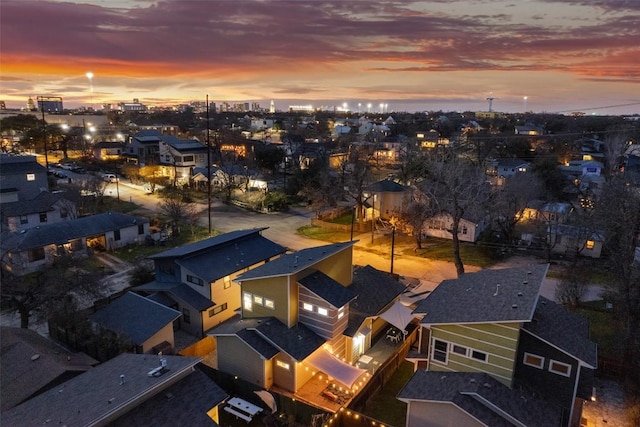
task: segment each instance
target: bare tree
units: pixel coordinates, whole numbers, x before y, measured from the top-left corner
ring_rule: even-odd
[[[15,276],[9,273],[3,272],[1,292],[3,300],[8,302],[9,309],[18,312],[20,316],[22,328],[28,328],[31,315],[35,315],[44,319],[61,304],[71,298],[76,301],[84,299],[94,300],[102,296],[104,290],[98,279],[97,275],[77,267],[77,261],[68,255],[63,255],[56,258],[52,265],[25,276]]]
[[[396,225],[404,230],[413,236],[416,242],[416,249],[422,249],[423,229],[426,222],[429,218],[433,217],[436,212],[434,211],[435,205],[429,197],[417,187],[413,187],[412,191],[405,196],[400,210],[393,213],[396,217]]]
[[[185,202],[180,191],[171,191],[166,193],[162,201],[158,203],[158,208],[161,213],[165,215],[171,224],[172,234],[177,235],[179,234],[181,225],[191,225],[192,229],[192,233],[195,233],[194,227],[197,222],[197,207],[192,203]]]
[[[464,266],[460,253],[460,222],[466,215],[483,214],[490,194],[483,167],[467,158],[459,156],[452,150],[444,150],[440,151],[434,151],[426,162],[425,179],[417,184],[421,191],[434,203],[434,211],[452,217],[452,228],[448,230],[452,236],[454,262],[458,276],[462,276],[464,272]]]

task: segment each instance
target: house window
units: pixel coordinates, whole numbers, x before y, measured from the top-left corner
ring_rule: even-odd
[[[28,218],[25,214],[24,216],[20,216],[20,224],[28,224]]]
[[[466,356],[467,356],[467,348],[463,346],[453,344],[452,347],[452,352],[459,355]]]
[[[328,316],[328,311],[327,309],[322,307],[318,307],[318,314],[322,315],[323,316]]]
[[[587,240],[587,241],[585,246],[587,250],[591,250],[594,249],[595,245],[595,242],[592,240]]]
[[[307,311],[311,311],[312,313],[313,309],[313,305],[308,303],[303,303],[303,309]]]
[[[224,289],[227,289],[231,287],[231,283],[230,276],[225,276],[223,280],[224,285]]]
[[[549,366],[549,371],[556,374],[568,377],[570,377],[571,367],[570,365],[560,362],[559,361],[551,360]]]
[[[44,247],[42,247],[38,248],[32,249],[28,251],[28,256],[29,262],[34,262],[36,261],[45,259],[45,252]]]
[[[258,305],[263,305],[263,297],[255,295],[254,294],[253,301],[254,303]]]
[[[341,309],[338,314],[338,319],[339,319],[343,318],[345,313],[344,314],[344,309]]]
[[[275,309],[275,305],[273,300],[269,299],[265,299],[264,302],[265,307],[271,309]]]
[[[35,181],[35,174],[30,173],[26,175],[27,181]]]
[[[183,308],[182,311],[183,315],[183,319],[185,323],[186,324],[190,324],[190,312],[187,308]]]
[[[533,367],[540,369],[542,369],[544,364],[544,358],[540,356],[528,353],[524,354],[523,362],[525,365]]]
[[[475,350],[471,350],[471,358],[484,362],[488,361],[487,360],[487,355],[486,353]]]
[[[183,157],[183,162],[193,162],[194,158],[194,156],[192,155],[188,155]]]
[[[187,274],[189,275],[186,276],[187,282],[192,283],[199,286],[203,286],[203,280],[195,276]]]
[[[434,339],[433,344],[432,359],[447,364],[447,358],[448,344],[447,342]]]
[[[290,370],[290,366],[289,363],[284,362],[279,360],[276,360],[276,366],[283,368],[283,369]]]
[[[120,230],[114,230],[114,240],[116,241],[120,241],[121,239],[121,235]]]
[[[45,212],[41,213],[40,212],[39,217],[40,223],[43,223],[47,222],[47,213]]]
[[[138,235],[140,235],[144,234],[144,224],[139,224],[138,227]]]
[[[465,226],[463,226],[462,229],[462,233],[463,235],[467,235],[468,231],[467,227]]]
[[[227,303],[223,303],[223,304],[213,307],[215,308],[210,309],[208,313],[210,318],[219,313],[226,310],[228,306],[227,307]]]
[[[252,311],[252,294],[248,293],[244,292],[246,293],[243,293],[243,307],[245,310]]]

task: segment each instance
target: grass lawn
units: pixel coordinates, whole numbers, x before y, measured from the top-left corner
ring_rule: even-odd
[[[396,372],[389,381],[368,403],[363,413],[382,422],[392,426],[405,426],[406,409],[407,405],[396,398],[397,394],[400,390],[408,381],[413,373],[413,364],[405,361],[401,364]]]
[[[350,241],[350,233],[331,230],[320,227],[314,226],[303,226],[297,230],[298,234],[313,239],[336,243],[339,242]]]
[[[590,338],[598,344],[598,354],[606,357],[616,359],[620,358],[623,353],[624,345],[620,331],[619,319],[618,321],[610,310],[605,310],[605,301],[601,300],[581,303],[580,307],[577,309],[577,313],[589,320],[589,324]]]

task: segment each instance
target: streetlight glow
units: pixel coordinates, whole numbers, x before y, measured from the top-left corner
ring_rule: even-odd
[[[92,80],[94,76],[94,74],[90,71],[86,73],[86,77],[87,77],[89,81],[90,97],[90,108],[93,109],[93,89]]]

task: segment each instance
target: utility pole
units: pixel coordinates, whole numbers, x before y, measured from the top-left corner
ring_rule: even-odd
[[[211,213],[211,152],[209,124],[209,99],[207,93],[206,98],[206,114],[207,124],[206,128],[207,132],[207,183],[208,205],[208,230],[210,236],[212,232]]]
[[[40,104],[42,114],[43,130],[44,149],[45,157],[45,165],[48,171],[49,166],[48,162],[48,158],[47,135],[47,130],[45,118],[45,101],[44,97],[38,95],[37,100]]]
[[[391,257],[390,270],[390,274],[392,274],[393,276],[394,266],[394,256],[395,236],[395,226],[392,226],[392,231],[391,250]]]

